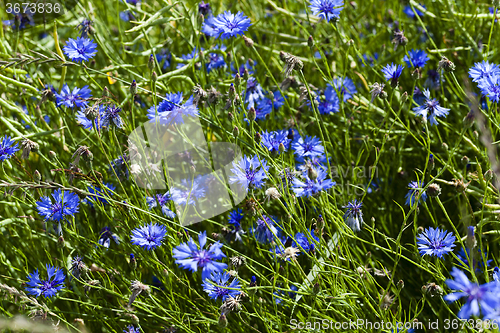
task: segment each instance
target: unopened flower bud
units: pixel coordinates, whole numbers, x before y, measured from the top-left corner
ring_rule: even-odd
[[[109,97],[109,91],[107,87],[104,87],[103,91],[102,92],[102,97]]]
[[[248,112],[248,113],[247,117],[249,121],[254,121],[256,118],[256,111],[254,107],[251,107]]]
[[[254,136],[254,139],[256,144],[260,144],[261,140],[262,142],[262,137],[260,133],[258,132],[256,132]]]
[[[491,169],[487,170],[484,174],[484,178],[487,182],[491,181],[492,177],[493,179],[493,175],[494,175],[492,170]]]
[[[320,284],[317,282],[316,282],[313,287],[313,292],[314,294],[318,294],[320,291]]]
[[[307,42],[309,47],[312,48],[313,48],[314,44],[314,40],[312,35],[311,34],[308,38],[308,41]]]
[[[433,154],[430,154],[429,159],[429,170],[432,171],[434,169],[435,165],[435,160]]]
[[[134,95],[137,93],[137,84],[135,80],[133,80],[131,85],[129,89],[131,94]]]
[[[158,77],[156,71],[153,71],[151,77],[152,82],[155,83],[157,82]]]
[[[467,229],[466,245],[469,250],[473,249],[476,245],[477,244],[475,236],[475,227],[473,226],[469,226]]]
[[[408,94],[406,91],[402,94],[401,99],[402,103],[405,103],[408,99]]]
[[[233,129],[233,135],[234,137],[238,137],[239,135],[239,128],[235,126]]]
[[[442,70],[441,69],[447,72],[451,72],[455,70],[455,66],[454,63],[449,60],[445,57],[443,56],[441,60],[439,61],[438,66],[438,70]]]
[[[241,83],[241,78],[238,72],[235,76],[234,81],[234,85],[237,87],[239,87]]]
[[[438,197],[441,193],[441,189],[439,185],[435,183],[431,183],[427,188],[427,194],[431,197]]]
[[[463,165],[467,165],[469,162],[470,161],[468,157],[467,156],[463,156],[461,159],[461,161]]]
[[[231,122],[234,120],[234,116],[232,112],[229,112],[228,115],[229,122],[230,120]]]
[[[242,37],[244,39],[245,43],[246,46],[248,47],[252,47],[254,45],[254,41],[250,38],[245,36],[244,34]]]
[[[281,142],[279,145],[278,149],[280,153],[283,153],[285,151],[285,147],[283,143]]]
[[[53,151],[49,151],[49,156],[52,160],[56,160],[57,156],[57,154]]]
[[[313,181],[317,179],[318,175],[317,171],[313,167],[309,167],[307,170],[307,174],[309,178],[309,179],[313,180]]]
[[[475,117],[473,110],[469,111],[467,115],[464,117],[463,122],[465,127],[468,128],[472,127],[474,123]]]
[[[33,180],[37,183],[39,183],[41,180],[41,175],[39,171],[37,170],[36,169],[33,175]]]
[[[227,326],[228,323],[227,318],[225,314],[221,314],[219,318],[218,325],[223,328]]]
[[[137,262],[135,258],[135,255],[131,253],[130,256],[130,263],[129,263],[132,270],[135,270],[137,267]]]
[[[150,70],[154,70],[153,69],[155,65],[155,63],[153,54],[151,54],[148,61],[148,67]]]
[[[444,150],[448,150],[449,148],[449,147],[444,141],[442,144],[442,147]]]
[[[229,88],[228,95],[229,99],[234,99],[236,95],[236,91],[233,83],[232,82]]]
[[[401,290],[402,289],[404,288],[404,282],[403,280],[399,280],[397,284],[397,289]]]
[[[249,73],[248,69],[245,68],[243,75],[244,80],[247,81],[249,78]]]

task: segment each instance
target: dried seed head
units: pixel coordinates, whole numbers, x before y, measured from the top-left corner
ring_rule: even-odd
[[[284,63],[285,61],[284,73],[285,71],[285,77],[286,77],[290,76],[293,70],[302,70],[304,65],[302,61],[297,57],[291,54],[281,51],[280,54],[280,58]]]
[[[36,143],[30,140],[25,138],[21,143],[22,149],[23,147],[22,155],[22,159],[28,159],[29,155],[31,151],[37,152],[39,148],[39,145]]]
[[[294,259],[299,255],[300,251],[299,249],[291,246],[285,248],[282,254],[279,255],[285,260]]]
[[[196,105],[198,105],[199,101],[203,101],[202,102],[206,100],[208,96],[207,92],[201,88],[202,87],[198,84],[197,84],[193,87],[192,91],[194,96],[193,99],[193,103]]]
[[[92,120],[96,119],[99,115],[100,111],[100,107],[99,103],[96,103],[91,106],[86,107],[83,111],[84,115],[90,120]]]
[[[435,183],[433,183],[429,185],[427,189],[427,194],[431,197],[438,197],[441,193],[441,189],[439,185]]]
[[[83,159],[87,162],[91,162],[93,159],[93,155],[92,153],[87,146],[80,146],[75,152],[72,157],[74,158],[73,164],[76,165],[78,165],[80,158],[83,157]]]
[[[439,61],[438,66],[438,70],[443,70],[447,72],[451,72],[455,70],[455,66],[453,62],[450,61],[450,60],[443,56],[441,60]]]
[[[456,190],[460,193],[465,193],[465,192],[467,188],[470,183],[464,183],[463,178],[462,180],[454,179],[453,178],[453,182]]]
[[[278,190],[274,187],[269,187],[265,192],[266,196],[268,200],[274,199],[275,200],[281,198],[281,195]]]
[[[219,103],[222,98],[222,94],[218,91],[212,86],[211,87],[207,93],[208,93],[207,102],[210,104],[215,105]]]
[[[232,266],[236,268],[236,269],[246,264],[246,259],[244,257],[240,256],[233,256],[235,257],[231,257],[230,259]]]
[[[407,46],[408,41],[407,37],[404,35],[404,31],[402,30],[400,31],[395,31],[394,34],[394,38],[392,41],[393,44],[395,44],[394,50],[396,50],[399,45],[405,46],[406,44]]]
[[[387,98],[387,93],[383,90],[385,86],[385,84],[379,84],[377,82],[370,86],[371,90],[371,103],[377,97],[381,97],[379,98],[383,99]]]
[[[132,281],[130,289],[131,289],[132,293],[129,299],[128,307],[129,306],[133,303],[133,302],[137,296],[143,292],[148,296],[151,290],[150,287],[140,282],[140,281],[135,280],[133,281]]]
[[[423,292],[430,295],[431,297],[444,295],[443,294],[443,290],[440,286],[435,283],[432,282],[422,286],[422,292]]]

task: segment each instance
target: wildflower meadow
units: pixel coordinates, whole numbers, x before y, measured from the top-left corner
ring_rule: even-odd
[[[498,153],[500,126],[500,27],[497,15],[499,0],[250,0],[228,1],[120,0],[0,0],[0,68],[0,332],[311,332],[497,332],[500,325],[500,164]]]

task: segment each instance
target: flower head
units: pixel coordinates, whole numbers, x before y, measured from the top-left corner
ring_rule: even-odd
[[[117,188],[115,186],[109,183],[105,183],[103,188],[97,187],[98,186],[91,185],[87,187],[87,191],[94,195],[90,196],[89,197],[93,200],[88,200],[88,198],[86,198],[82,201],[87,202],[92,206],[93,206],[93,201],[102,203],[103,205],[108,204],[109,204],[108,198],[109,198],[113,195],[113,191]]]
[[[208,56],[208,60],[206,64],[207,73],[209,73],[214,69],[220,68],[226,66],[223,55],[219,53],[209,53]],[[224,51],[226,50],[226,46],[222,44],[220,48],[218,45],[213,48],[215,50],[220,50]]]
[[[403,10],[403,11],[407,16],[411,18],[415,18],[416,16],[411,6],[405,6],[405,7]],[[423,17],[424,15],[424,13],[420,11],[420,10],[415,7],[414,6],[415,12],[416,12],[418,16]],[[419,6],[424,7],[422,8],[426,9],[426,6],[422,5]]]
[[[363,223],[363,215],[361,209],[362,205],[362,201],[357,201],[357,199],[354,199],[354,200],[350,202],[345,206],[342,208],[347,208],[347,209],[343,217],[344,217],[345,222],[352,230],[356,232],[361,230],[361,227]]]
[[[237,290],[227,289],[228,288],[232,288],[239,289],[240,287],[238,278],[234,278],[227,272],[215,272],[207,279],[205,279],[202,285],[204,290],[209,296],[211,299],[215,299],[221,298],[224,302],[229,296],[236,297],[241,292]]]
[[[241,226],[241,222],[244,216],[242,210],[238,208],[230,212],[228,222],[232,227],[231,233],[235,235],[235,239],[242,241],[241,236],[246,233],[244,232]]]
[[[302,175],[304,180],[303,181],[296,177],[293,181],[293,190],[297,197],[310,197],[315,195],[324,190],[330,189],[337,184],[330,179],[326,179],[327,175],[327,171],[322,167],[315,168],[311,166],[314,171],[311,175],[308,170],[304,170]]]
[[[337,78],[333,79],[333,86],[338,93],[338,97],[342,99],[344,102],[353,97],[354,94],[357,93],[357,89],[354,83],[350,78],[346,77],[342,78]]]
[[[318,111],[322,114],[328,114],[335,113],[339,112],[340,105],[340,101],[336,91],[329,83],[326,88],[323,95],[319,95],[315,98],[318,103]]]
[[[139,328],[135,328],[133,325],[128,325],[130,326],[126,326],[128,327],[122,331],[125,333],[140,333],[140,329]]]
[[[47,264],[46,266],[48,279],[46,280],[41,280],[39,274],[38,269],[28,276],[29,281],[26,284],[30,287],[26,287],[28,294],[38,297],[42,295],[47,298],[53,297],[60,290],[64,288],[64,284],[65,276],[61,268],[51,266]]]
[[[254,77],[250,77],[247,82],[247,85],[245,95],[245,101],[248,105],[247,106],[248,108],[255,107],[256,103],[260,100],[264,98],[264,93],[261,86]]]
[[[438,100],[430,98],[430,92],[427,88],[424,92],[425,100],[421,106],[413,108],[413,110],[417,116],[422,116],[428,119],[431,125],[436,125],[438,124],[435,117],[446,117],[451,109],[444,108],[440,106]]]
[[[83,20],[76,28],[80,28],[79,32],[80,32],[82,38],[88,38],[88,35],[93,33],[94,29],[92,26],[93,24],[92,20],[84,19]]]
[[[418,68],[423,68],[429,59],[428,55],[422,50],[412,50],[408,52],[409,56],[409,58],[406,54],[403,59],[407,64],[410,67]]]
[[[454,277],[454,280],[449,279],[445,281],[449,288],[456,291],[444,296],[444,298],[447,302],[451,303],[461,298],[466,297],[466,302],[459,311],[458,316],[461,319],[467,319],[474,315],[475,316],[479,316],[480,312],[484,315],[491,313],[499,305],[498,294],[498,286],[496,282],[492,282],[481,285],[471,282],[469,280],[463,271],[453,267],[450,274]]]
[[[279,147],[282,143],[285,152],[287,150],[291,141],[288,137],[288,130],[282,130],[280,131],[276,131],[268,132],[266,131],[262,132],[262,140],[261,144],[265,147],[272,153],[280,153]]]
[[[275,239],[275,237],[279,237],[280,233],[276,226],[275,227],[276,222],[274,219],[267,216],[263,216],[262,218],[257,219],[255,226],[251,230],[257,240],[262,243],[269,243]]]
[[[78,195],[72,192],[66,191],[56,190],[51,194],[54,199],[54,204],[50,197],[42,197],[40,202],[36,202],[38,213],[46,218],[46,220],[60,221],[62,219],[66,216],[71,216],[78,212],[79,200]]]
[[[116,127],[121,128],[122,128],[124,124],[122,119],[119,114],[122,110],[118,107],[113,104],[104,108],[104,111],[102,116],[101,117],[100,122],[100,126],[103,127],[108,127],[113,123]]]
[[[156,106],[151,107],[147,110],[148,114],[147,115],[151,122],[163,125],[181,124],[184,123],[183,116],[189,116],[194,117],[198,116],[198,109],[193,103],[193,95],[183,104],[183,96],[182,92],[172,94],[167,94],[165,99]]]
[[[473,82],[479,82],[484,79],[487,78],[492,78],[500,75],[500,67],[496,64],[483,60],[483,61],[479,63],[479,62],[475,63],[474,67],[470,68],[469,73],[469,77],[471,77]]]
[[[413,206],[415,203],[416,198],[419,196],[422,187],[425,185],[423,181],[417,182],[418,181],[413,181],[408,184],[409,192],[405,195],[406,200],[405,204],[409,206]],[[421,193],[420,199],[425,202],[427,198],[427,195],[425,191]]]
[[[191,205],[195,205],[196,201],[206,196],[206,188],[204,182],[203,176],[199,176],[193,179],[182,179],[180,183],[175,187],[171,189],[172,200],[176,203],[174,204],[185,206],[186,204]]]
[[[65,106],[69,108],[79,108],[86,107],[87,105],[86,99],[92,97],[90,89],[87,85],[81,88],[75,87],[71,92],[67,84],[64,84],[62,89],[60,93],[56,93],[56,103],[58,107]]]
[[[456,241],[455,236],[451,233],[435,228],[430,227],[430,228],[424,230],[417,238],[417,243],[421,256],[429,255],[430,256],[435,256],[443,259],[443,255],[447,254],[452,251],[455,246],[454,242]]]
[[[105,248],[109,248],[112,240],[117,244],[119,244],[120,240],[112,231],[111,233],[111,228],[107,226],[103,227],[100,233],[98,241],[98,244],[105,247]]]
[[[404,68],[404,66],[398,65],[391,63],[389,66],[389,64],[382,68],[382,73],[383,73],[386,80],[386,82],[390,80],[393,87],[397,86],[398,80]]]
[[[11,158],[15,153],[15,152],[19,151],[18,144],[16,142],[6,135],[2,138],[2,139],[0,143],[0,161],[3,161]]]
[[[482,78],[482,79],[478,81],[478,85],[481,90],[482,95],[487,97],[493,102],[498,103],[500,100],[500,73],[499,75],[493,76],[486,76]]]
[[[146,197],[146,199],[148,206],[150,210],[158,206],[160,206],[163,214],[168,217],[172,219],[175,218],[176,214],[172,211],[169,209],[168,204],[172,199],[170,192],[167,192],[162,195],[163,194],[158,194],[154,197]]]
[[[208,249],[204,249],[207,239],[205,230],[204,232],[200,233],[198,238],[199,246],[194,242],[192,238],[186,243],[182,243],[173,249],[173,256],[176,260],[175,262],[185,269],[195,272],[200,268],[202,271],[202,280],[208,279],[213,272],[221,272],[228,267],[226,263],[216,262],[227,256],[221,251],[223,244],[219,242],[213,243]]]
[[[224,12],[213,19],[213,25],[217,33],[215,34],[221,39],[226,39],[240,35],[242,35],[251,25],[250,19],[241,12],[234,14],[228,11]]]
[[[87,61],[95,56],[96,52],[97,44],[93,42],[94,41],[85,37],[77,37],[76,40],[70,38],[66,45],[63,49],[64,52],[71,60],[76,62]]]
[[[162,245],[162,242],[166,234],[166,226],[156,224],[151,222],[151,223],[132,230],[131,241],[133,244],[138,245],[147,250],[152,250]]]
[[[296,157],[299,162],[303,161],[304,158],[309,157],[311,158],[325,154],[324,153],[324,148],[321,142],[318,137],[312,136],[307,136],[304,138],[300,137],[299,139],[292,143],[292,148],[294,149]]]
[[[319,17],[328,21],[338,19],[341,11],[343,10],[343,4],[344,6],[343,0],[311,0],[311,3],[309,7],[313,13],[315,15]]]
[[[264,184],[264,180],[268,178],[267,173],[270,167],[267,164],[266,160],[259,161],[259,157],[256,155],[252,157],[248,157],[245,155],[238,161],[232,161],[233,168],[230,169],[233,174],[229,177],[230,184],[237,183],[241,185],[241,187],[248,191],[248,188],[261,188]]]
[[[309,252],[314,251],[315,247],[315,243],[319,243],[320,241],[318,237],[314,234],[314,231],[309,229],[307,233],[302,233],[300,232],[295,235],[293,241],[292,246],[306,252]]]

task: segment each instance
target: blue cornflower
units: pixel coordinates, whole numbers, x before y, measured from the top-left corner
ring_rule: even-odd
[[[262,158],[262,164],[259,160],[258,155],[254,155],[253,157],[248,157],[245,155],[238,161],[233,161],[231,171],[234,174],[229,177],[230,184],[239,183],[247,192],[249,188],[261,188],[264,184],[264,180],[268,178],[266,174],[270,168],[267,164],[266,160]]]
[[[421,182],[413,181],[408,184],[409,192],[405,195],[406,200],[405,204],[409,206],[413,206],[415,203],[416,198],[419,196],[421,190],[424,186],[425,185],[423,181],[419,181]],[[425,202],[427,198],[427,195],[425,191],[421,193],[420,199]]]
[[[279,230],[275,227],[276,222],[274,218],[271,218],[267,216],[263,216],[263,218],[257,219],[256,224],[251,230],[251,232],[260,243],[269,243],[273,241],[277,237],[279,238],[280,234]]]
[[[416,16],[414,12],[413,11],[411,6],[405,6],[405,7],[403,10],[403,11],[407,16],[411,18],[415,18]],[[423,17],[424,15],[424,13],[420,11],[420,10],[415,7],[414,6],[415,12],[416,12],[418,16]],[[425,9],[426,9],[426,6],[421,4],[419,5]]]
[[[489,63],[489,61],[482,60],[484,61],[475,63],[474,67],[470,68],[469,73],[469,77],[471,77],[473,82],[478,82],[486,78],[490,78],[495,77],[500,75],[500,68],[497,64],[491,63]]]
[[[131,241],[132,244],[141,246],[144,249],[148,250],[152,250],[162,245],[162,242],[165,237],[167,231],[165,226],[156,224],[151,222],[151,223],[132,230]]]
[[[493,270],[493,276],[492,276],[494,281],[498,283],[500,283],[500,269],[497,267],[496,266]]]
[[[173,219],[176,215],[174,212],[169,209],[168,204],[172,199],[171,193],[167,192],[164,194],[158,194],[154,197],[146,197],[146,199],[148,206],[150,210],[158,206],[158,204],[161,208],[163,214],[169,218]]]
[[[85,19],[75,28],[80,28],[79,32],[80,32],[82,38],[88,38],[88,34],[91,33],[92,33],[93,28],[92,27],[93,23],[91,20]]]
[[[361,210],[362,206],[362,202],[361,201],[357,201],[357,199],[352,200],[354,201],[348,202],[347,206],[342,207],[347,209],[343,217],[344,217],[345,222],[352,230],[356,232],[361,230],[361,227],[363,223],[363,215]]]
[[[119,114],[122,110],[122,109],[118,107],[113,104],[111,104],[105,108],[102,116],[100,120],[100,126],[108,128],[112,122],[117,128],[122,128],[124,124],[122,119]]]
[[[85,113],[81,110],[76,113],[76,119],[77,123],[85,129],[91,130],[93,127],[94,122],[86,117]]]
[[[235,239],[239,241],[242,241],[241,236],[246,232],[242,229],[241,225],[241,221],[244,217],[243,212],[242,210],[238,208],[230,212],[228,222],[232,227],[231,233],[235,235]]]
[[[381,70],[385,77],[386,81],[391,81],[391,86],[396,87],[398,84],[398,80],[402,72],[405,67],[400,65],[396,65],[393,63],[387,65]]]
[[[140,333],[140,329],[139,328],[135,328],[133,325],[128,325],[130,326],[126,326],[128,327],[122,331],[125,333]]]
[[[321,142],[318,137],[312,136],[306,136],[305,139],[301,137],[299,139],[292,143],[292,147],[295,152],[296,158],[300,161],[307,157],[313,158],[314,157],[319,156],[324,154],[324,148]]]
[[[231,279],[231,275],[227,272],[223,272],[219,273],[215,272],[211,274],[210,278],[204,280],[202,284],[204,291],[208,294],[210,298],[216,300],[220,298],[224,301],[230,296],[234,298],[241,292],[237,290],[227,289],[228,288],[233,288],[237,289],[241,288],[239,284],[239,280],[236,278]]]
[[[211,8],[209,3],[204,3],[206,2],[202,1],[198,4],[198,10],[199,14],[206,16],[207,14],[211,13]]]
[[[92,185],[87,187],[87,191],[93,195],[88,197],[94,201],[96,201],[97,200],[103,204],[108,204],[109,202],[107,198],[112,196],[113,192],[116,188],[115,186],[109,183],[105,183],[103,190],[99,187],[95,186]],[[92,206],[93,206],[93,202],[88,200],[86,197],[83,202],[87,202]]]
[[[56,92],[56,103],[59,108],[63,105],[69,108],[76,108],[74,107],[80,108],[88,106],[86,100],[92,97],[90,89],[87,85],[81,88],[75,87],[71,92],[67,84],[64,84],[60,94]]]
[[[343,9],[343,4],[344,6],[343,0],[311,0],[311,3],[309,7],[315,16],[317,16],[322,19],[329,21],[333,19],[335,20],[339,18],[340,13]]]
[[[417,243],[421,256],[429,255],[430,256],[436,256],[443,259],[443,255],[447,254],[453,251],[454,243],[456,240],[455,236],[451,233],[435,228],[430,227],[424,230],[417,238]]]
[[[319,243],[320,242],[319,238],[315,236],[314,231],[309,229],[307,234],[306,232],[306,234],[300,232],[298,233],[294,236],[294,240],[292,244],[293,247],[297,248],[302,251],[309,252],[314,251],[315,247],[315,242]]]
[[[80,256],[77,255],[72,259],[71,264],[72,264],[70,270],[72,275],[70,278],[71,280],[72,278],[72,276],[73,276],[78,279],[80,278],[82,271],[82,270],[87,269],[87,267],[83,260]]]
[[[106,226],[104,227],[103,227],[99,235],[98,244],[104,246],[105,248],[109,248],[112,240],[117,244],[119,244],[120,240],[118,236],[111,232],[111,228],[107,226]]]
[[[2,21],[2,23],[6,25],[11,27],[14,31],[17,30],[22,30],[29,27],[27,26],[35,26],[34,14],[30,13],[30,11],[15,13],[11,11],[10,15],[14,16],[14,18],[7,20]]]
[[[248,29],[251,25],[250,19],[241,12],[234,14],[228,11],[226,11],[214,18],[213,23],[217,32],[217,36],[221,39],[225,39],[238,36],[239,35],[243,35]]]
[[[498,103],[500,100],[500,73],[499,75],[493,76],[486,76],[482,79],[478,81],[478,85],[481,90],[482,95],[487,97],[493,102]]]
[[[332,85],[338,93],[338,97],[342,99],[344,102],[353,97],[353,94],[357,93],[357,91],[356,87],[354,83],[350,78],[346,77],[342,78],[337,78],[333,79]]]
[[[279,148],[280,144],[283,144],[285,152],[287,150],[291,141],[288,137],[288,130],[282,130],[280,131],[276,131],[268,132],[266,131],[262,132],[262,139],[261,144],[265,147],[272,153],[279,154]]]
[[[128,179],[129,175],[129,171],[127,167],[128,162],[129,164],[130,158],[126,155],[128,154],[119,155],[116,159],[112,160],[109,169],[109,171],[113,170],[117,177],[126,176],[124,177]]]
[[[297,178],[293,179],[293,190],[297,197],[309,197],[317,194],[321,191],[329,189],[336,185],[336,183],[329,179],[326,179],[327,175],[326,171],[323,167],[315,168],[311,166],[315,171],[317,176],[314,180],[309,177],[307,170],[303,172],[304,181],[302,181]]]
[[[42,197],[40,202],[36,202],[38,213],[46,218],[46,220],[60,221],[62,219],[66,216],[71,216],[78,212],[79,200],[78,195],[72,192],[66,191],[56,190],[51,194],[55,201],[53,204],[50,197]]]
[[[97,52],[96,50],[97,44],[93,42],[93,40],[83,37],[77,37],[76,40],[70,38],[66,45],[63,49],[64,52],[71,60],[76,62],[87,61],[95,56]]]
[[[193,180],[191,179],[183,179],[178,186],[171,189],[172,200],[178,205],[182,205],[184,206],[187,204],[191,205],[195,205],[195,201],[206,196],[206,189],[201,178],[199,176]]]
[[[120,19],[126,22],[128,22],[132,20],[135,20],[135,16],[133,12],[129,10],[125,10],[127,11],[121,11],[119,14]]]
[[[324,91],[324,95],[317,95],[316,99],[318,103],[318,111],[322,114],[326,114],[335,113],[339,112],[340,105],[340,101],[336,91],[329,83]]]
[[[147,115],[151,122],[155,122],[163,125],[184,124],[183,116],[189,116],[194,117],[198,116],[198,109],[193,103],[193,95],[183,104],[183,96],[182,92],[177,92],[179,93],[167,94],[165,99],[155,108],[155,105],[147,110],[148,114]]]
[[[227,256],[221,251],[223,244],[218,241],[210,246],[208,249],[204,249],[207,240],[206,231],[203,232],[198,235],[199,247],[198,247],[191,237],[187,243],[182,243],[173,249],[173,256],[176,260],[175,262],[185,269],[195,272],[200,268],[202,269],[202,280],[208,279],[213,272],[221,272],[228,267],[226,263],[216,262]]]
[[[411,67],[417,68],[415,67],[423,68],[429,59],[428,55],[422,50],[415,50],[413,49],[407,53],[411,56],[409,58],[406,54],[403,59],[407,64],[410,68]]]
[[[209,13],[209,14],[205,19],[202,26],[201,31],[206,35],[210,37],[216,37],[221,33],[215,24],[215,17],[211,14],[213,13]]]
[[[284,99],[279,91],[275,91],[272,95],[272,99],[267,97],[265,97],[257,101],[257,103],[255,106],[256,116],[256,120],[264,120],[268,114],[270,114],[273,110],[277,110],[284,105]]]
[[[480,312],[485,316],[491,313],[497,307],[499,302],[498,297],[498,286],[496,282],[491,282],[481,285],[469,281],[464,272],[453,266],[451,273],[455,280],[447,279],[446,283],[451,290],[458,290],[443,297],[447,302],[452,303],[463,297],[466,297],[466,302],[462,307],[457,315],[461,319],[467,319],[473,316],[479,316]]]
[[[19,151],[18,145],[19,144],[12,140],[10,136],[5,135],[0,143],[0,161],[3,161],[11,158],[15,153],[15,152]]]
[[[431,125],[436,125],[438,124],[435,117],[446,117],[451,109],[444,108],[440,106],[438,100],[430,98],[430,92],[427,88],[423,93],[425,97],[425,102],[420,106],[413,108],[413,110],[417,116],[421,116],[428,119]]]
[[[247,82],[247,85],[245,95],[245,101],[248,105],[247,104],[248,109],[252,107],[255,107],[256,102],[264,98],[264,94],[261,86],[254,77],[250,77]]]
[[[46,280],[40,280],[38,269],[36,269],[33,273],[28,275],[29,281],[25,283],[30,287],[26,287],[28,294],[38,297],[42,295],[47,298],[53,297],[59,291],[64,288],[64,284],[65,276],[61,268],[51,266],[47,264],[46,266],[48,279]]]
[[[172,55],[167,49],[163,49],[157,53],[156,54],[156,60],[163,70],[165,70],[170,67],[171,63]]]
[[[218,53],[210,53],[209,52],[207,64],[206,62],[207,73],[209,73],[214,69],[220,68],[226,66],[223,55]],[[218,45],[212,49],[224,51],[226,50],[226,46],[221,44],[220,48]]]

